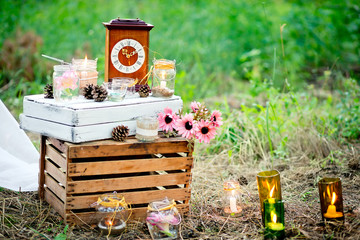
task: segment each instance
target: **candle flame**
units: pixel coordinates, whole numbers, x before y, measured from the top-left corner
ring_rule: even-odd
[[[109,226],[112,226],[113,225],[113,221],[111,220],[106,220],[106,224]]]
[[[271,218],[273,223],[276,223],[277,221],[277,217],[276,213],[272,211],[271,214]]]
[[[86,53],[85,58],[84,64],[86,65],[87,63],[87,55]]]
[[[336,200],[336,194],[334,191],[332,195],[331,205],[335,205],[334,204]]]

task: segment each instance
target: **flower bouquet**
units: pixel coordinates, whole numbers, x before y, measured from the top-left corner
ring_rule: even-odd
[[[197,140],[201,143],[201,142],[208,143],[216,136],[216,132],[218,128],[223,124],[221,114],[221,112],[217,110],[211,112],[207,109],[205,105],[198,102],[192,102],[190,106],[193,112],[184,114],[181,110],[179,114],[174,113],[171,108],[165,108],[163,112],[158,114],[159,126],[167,137],[174,136],[178,134],[185,138],[192,144]]]

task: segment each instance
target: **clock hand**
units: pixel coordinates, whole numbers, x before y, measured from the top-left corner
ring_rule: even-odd
[[[126,49],[122,49],[122,54],[126,56],[126,58],[130,58],[131,57],[131,53],[129,54],[128,55],[128,50]]]
[[[129,54],[131,55],[132,56],[133,56],[138,53],[137,50],[135,50]]]

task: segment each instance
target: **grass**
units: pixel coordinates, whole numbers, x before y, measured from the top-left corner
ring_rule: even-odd
[[[263,239],[256,179],[256,175],[259,171],[274,168],[281,172],[282,193],[285,205],[286,236],[290,239],[358,239],[360,231],[360,198],[358,194],[360,187],[360,147],[358,139],[350,139],[338,125],[350,127],[356,119],[351,118],[352,110],[358,106],[359,87],[354,79],[338,78],[340,92],[310,88],[305,92],[294,92],[290,90],[283,91],[268,85],[255,85],[242,86],[248,90],[239,95],[206,99],[206,104],[213,109],[220,108],[223,112],[225,121],[217,137],[210,145],[198,144],[196,150],[192,184],[191,210],[188,216],[184,217],[180,226],[182,239]],[[47,203],[41,202],[35,193],[17,193],[4,189],[0,194],[0,202],[6,205],[1,210],[3,224],[0,233],[6,238],[36,238],[42,236],[49,239],[66,235],[68,239],[107,239],[95,229],[87,227],[65,226],[61,219]],[[317,186],[318,179],[327,176],[342,177],[345,220],[345,225],[322,224]],[[244,206],[242,215],[237,218],[230,218],[222,213],[222,181],[236,178],[241,184]],[[129,225],[127,230],[120,239],[146,239],[150,237],[145,224],[136,222]],[[351,107],[349,112],[344,108],[336,108],[340,103]],[[343,99],[341,93],[349,92]],[[358,131],[357,127],[351,128],[353,132]],[[246,92],[257,92],[252,96]]]

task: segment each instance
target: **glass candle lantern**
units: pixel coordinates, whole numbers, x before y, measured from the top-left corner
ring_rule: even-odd
[[[104,194],[99,197],[96,203],[96,210],[103,215],[104,215],[98,224],[99,229],[106,235],[112,234],[113,235],[117,235],[124,231],[126,227],[126,221],[123,219],[126,219],[127,211],[128,207],[123,196],[119,194],[114,193],[112,194]]]
[[[131,98],[138,98],[139,96],[136,91],[136,83],[135,79],[126,77],[116,77],[109,80],[111,82],[125,84],[127,85],[127,89],[125,97],[126,99]]]
[[[323,220],[344,220],[343,204],[341,178],[322,178],[318,183],[319,193],[320,197],[321,211]]]
[[[72,100],[79,96],[79,79],[77,74],[73,65],[55,65],[54,67],[53,80],[53,93],[55,101]]]
[[[90,84],[97,85],[98,74],[97,69],[97,60],[88,60],[86,55],[85,59],[72,59],[72,63],[75,67],[77,73],[79,77],[80,85],[79,84],[81,94],[82,94],[82,90],[86,85]]]
[[[265,171],[258,173],[257,178],[258,192],[259,190],[260,205],[262,216],[263,224],[265,223],[264,220],[264,202],[267,198],[268,199],[270,203],[274,203],[277,200],[282,200],[281,192],[280,177],[280,173],[276,170],[271,170],[269,171]]]
[[[169,98],[169,97],[173,96],[174,92],[175,84],[175,78],[176,74],[175,63],[177,61],[173,60],[160,59],[158,60],[154,59],[153,62],[153,67],[154,65],[153,71],[152,92],[152,96],[157,97]]]
[[[168,198],[164,198],[163,200],[151,202],[148,206],[146,222],[151,236],[153,240],[158,239],[178,239],[178,226],[181,221],[181,217],[176,207],[176,204],[174,200],[169,200]]]
[[[116,102],[124,100],[128,90],[128,85],[131,83],[128,81],[124,81],[121,79],[114,79],[110,82],[104,82],[103,85],[107,91],[108,93],[108,100]]]
[[[238,215],[242,210],[241,201],[240,186],[239,182],[232,180],[224,182],[223,186],[224,194],[224,212],[227,214],[234,215]]]
[[[138,117],[136,121],[137,126],[136,127],[136,135],[135,137],[139,140],[145,142],[150,142],[155,141],[158,137],[158,130],[159,126],[158,119],[154,117]]]
[[[265,239],[284,239],[285,235],[285,231],[284,210],[284,204],[281,200],[277,200],[273,201],[267,198],[264,202],[264,213],[265,235]]]

